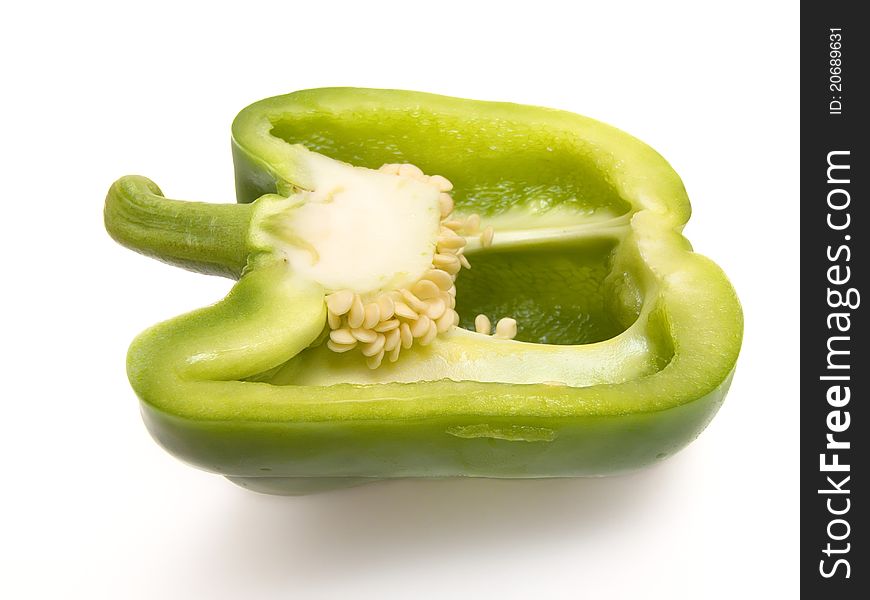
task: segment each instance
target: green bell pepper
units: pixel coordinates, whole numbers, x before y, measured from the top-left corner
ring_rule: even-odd
[[[330,88],[303,91],[260,101],[243,110],[233,122],[232,137],[238,204],[210,204],[166,199],[156,185],[144,177],[124,176],[111,187],[105,205],[105,226],[113,238],[132,249],[187,269],[239,279],[227,297],[218,303],[151,327],[132,342],[127,369],[149,431],[164,448],[181,459],[257,491],[291,494],[387,478],[464,476],[516,478],[603,475],[639,468],[671,455],[693,440],[715,415],[731,382],[742,338],[742,311],[732,286],[714,262],[694,253],[681,232],[691,212],[681,179],[654,150],[619,130],[578,115],[537,107],[466,100],[406,91]],[[428,346],[414,346],[395,361],[375,368],[356,352],[337,353],[326,347],[329,338],[327,295],[335,292],[286,257],[305,229],[289,234],[275,224],[298,210],[342,168],[337,160],[374,170],[386,163],[411,163],[453,182],[454,217],[478,214],[495,232],[492,243],[469,236],[464,252],[472,268],[455,275],[453,294],[460,327],[447,323]],[[517,319],[516,340],[473,332],[477,314]],[[380,234],[367,242],[376,249]]]

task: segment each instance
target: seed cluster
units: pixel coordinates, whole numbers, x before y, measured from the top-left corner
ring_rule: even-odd
[[[440,334],[459,324],[459,317],[455,310],[455,279],[461,268],[471,269],[470,264],[464,254],[466,243],[465,235],[476,235],[480,230],[480,215],[472,214],[463,220],[449,219],[455,205],[449,193],[453,187],[452,183],[440,175],[427,176],[416,166],[409,164],[385,164],[379,170],[385,173],[412,178],[435,186],[439,191],[441,223],[431,267],[420,279],[408,288],[387,291],[365,297],[347,289],[334,292],[326,297],[328,326],[330,330],[327,346],[330,350],[341,353],[359,348],[369,368],[377,369],[386,355],[391,363],[397,361],[403,348],[408,350],[415,343],[426,347]],[[480,236],[482,246],[488,246],[492,240],[492,228],[488,227]]]

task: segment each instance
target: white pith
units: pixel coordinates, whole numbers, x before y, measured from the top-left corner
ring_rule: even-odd
[[[450,219],[453,209],[452,184],[440,175],[427,176],[413,164],[386,164],[377,170],[355,167],[311,152],[309,165],[313,190],[300,190],[295,199],[299,201],[283,220],[284,239],[289,242],[282,251],[293,272],[318,283],[326,290],[328,338],[325,345],[335,353],[360,352],[371,370],[380,366],[385,358],[396,363],[403,349],[431,344],[437,336],[454,328],[460,321],[455,309],[455,279],[461,268],[472,268],[464,254],[467,236],[478,236],[484,247],[492,241],[492,227],[480,231],[480,216],[470,215],[462,220]]]
[[[417,281],[431,266],[440,223],[439,189],[408,177],[398,177],[368,169],[354,167],[333,161],[322,166],[329,171],[326,184],[310,192],[302,192],[305,203],[291,213],[288,224],[299,244],[288,249],[286,255],[293,271],[321,284],[327,291],[350,289],[362,294],[406,287]]]

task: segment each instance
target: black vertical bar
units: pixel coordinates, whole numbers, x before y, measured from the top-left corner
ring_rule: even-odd
[[[868,165],[868,102],[866,80],[870,73],[870,57],[867,40],[870,35],[870,23],[857,15],[863,3],[817,2],[802,5],[801,46],[801,328],[801,587],[807,598],[867,598],[870,575],[867,548],[866,520],[868,495],[858,490],[867,488],[866,458],[870,436],[868,405],[870,401],[867,312],[870,294],[866,286],[868,268],[867,239],[870,235],[870,169]]]

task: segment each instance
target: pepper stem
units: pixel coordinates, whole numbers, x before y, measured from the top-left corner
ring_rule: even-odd
[[[117,242],[138,252],[176,266],[203,273],[238,278],[246,264],[249,251],[247,240],[249,224],[254,208],[248,204],[218,204],[167,199],[155,183],[143,176],[124,176],[112,185],[106,198],[104,216],[106,229]]]

